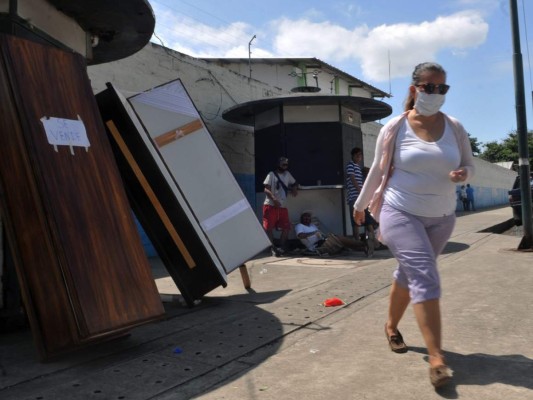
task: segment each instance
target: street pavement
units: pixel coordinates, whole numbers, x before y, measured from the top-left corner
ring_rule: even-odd
[[[533,253],[516,250],[522,236],[494,233],[494,225],[500,230],[511,217],[511,209],[505,207],[459,214],[454,232],[439,262],[443,289],[442,305],[443,344],[448,362],[454,372],[453,383],[436,392],[429,382],[427,356],[412,310],[408,309],[399,327],[410,350],[404,354],[391,353],[383,331],[387,311],[388,293],[395,262],[387,250],[377,251],[371,259],[360,252],[346,252],[331,258],[290,257],[278,258],[261,255],[247,263],[252,288],[245,290],[238,270],[230,274],[228,286],[214,290],[193,308],[184,307],[176,288],[158,259],[151,259],[155,279],[167,311],[167,319],[134,329],[127,337],[94,346],[46,363],[38,362],[29,329],[0,337],[0,399],[40,399],[200,399],[204,400],[241,399],[400,399],[533,399],[533,348],[528,345],[529,335],[533,330],[530,306],[533,302]],[[339,297],[346,305],[324,308],[323,301]]]

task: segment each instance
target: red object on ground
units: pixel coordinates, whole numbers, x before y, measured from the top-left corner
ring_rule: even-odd
[[[344,305],[346,304],[341,300],[339,298],[333,297],[335,298],[330,298],[325,300],[322,304],[326,307],[330,307]]]

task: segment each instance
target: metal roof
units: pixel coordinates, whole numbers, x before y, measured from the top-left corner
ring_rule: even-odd
[[[378,120],[386,117],[392,114],[392,107],[384,102],[373,99],[367,98],[343,95],[322,95],[312,94],[304,95],[300,94],[296,95],[283,96],[252,101],[236,105],[224,111],[222,115],[223,119],[230,122],[246,125],[254,126],[255,115],[274,108],[286,105],[336,105],[348,108],[360,113],[362,122],[366,122]]]

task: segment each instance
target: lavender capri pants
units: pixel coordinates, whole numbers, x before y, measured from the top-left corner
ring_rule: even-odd
[[[383,241],[387,245],[399,264],[394,273],[394,278],[399,286],[409,289],[412,304],[434,299],[438,299],[441,295],[440,280],[436,260],[444,248],[453,230],[455,223],[455,214],[439,217],[422,217],[398,210],[386,204],[383,204],[380,217],[380,230]]]

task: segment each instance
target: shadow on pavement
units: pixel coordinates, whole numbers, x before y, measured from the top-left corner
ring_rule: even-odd
[[[198,377],[223,368],[233,370],[233,374],[250,366],[235,361],[262,348],[262,356],[267,358],[276,353],[282,341],[283,336],[306,325],[302,320],[294,324],[284,325],[276,315],[259,307],[257,303],[273,302],[286,295],[290,291],[281,290],[262,293],[252,293],[232,299],[211,298],[203,300],[201,304],[191,309],[177,303],[166,303],[167,319],[138,327],[123,337],[81,349],[45,363],[40,363],[37,359],[31,334],[29,328],[1,336],[2,344],[0,348],[0,398],[7,400],[32,399],[54,400],[65,399],[87,399],[96,394],[105,399],[138,398],[151,398],[166,392],[176,392],[176,399],[187,399],[191,393],[181,394],[183,385]],[[194,383],[192,393],[207,389],[214,383],[207,380],[204,384]]]
[[[264,292],[257,292],[252,288],[248,288],[246,294],[237,294],[229,296],[206,296],[203,301],[214,301],[221,300],[243,302],[259,304],[263,304],[272,303],[276,301],[291,292],[291,290],[283,290]]]
[[[443,254],[457,253],[463,251],[464,251],[470,248],[471,247],[467,244],[449,241],[446,245],[442,253]]]
[[[457,387],[467,385],[480,386],[489,385],[497,383],[529,389],[533,391],[533,380],[531,379],[533,368],[533,360],[519,354],[505,355],[494,355],[481,353],[463,354],[445,351],[446,360],[454,372],[453,380],[450,384],[438,390],[438,392],[442,397],[452,399],[458,398]],[[417,347],[409,347],[409,350],[417,353],[424,354],[424,358],[427,362],[427,352],[425,348]]]

